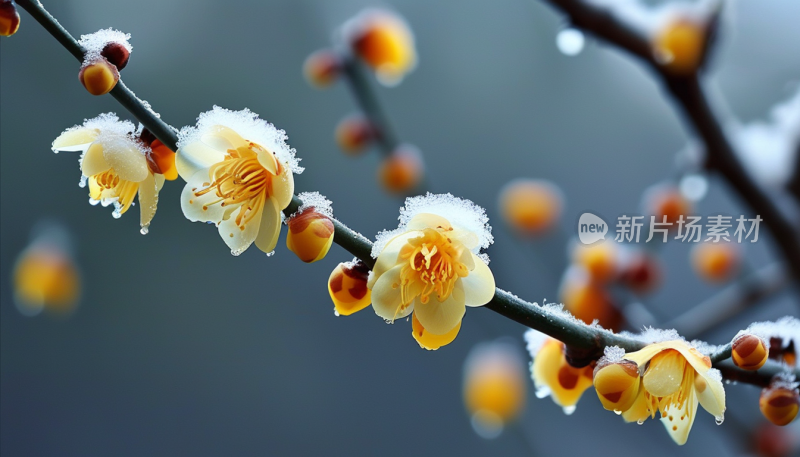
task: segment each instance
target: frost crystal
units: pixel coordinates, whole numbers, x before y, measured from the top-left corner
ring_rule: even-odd
[[[604,348],[604,358],[606,362],[611,363],[617,363],[623,360],[626,353],[625,350],[617,346],[608,346]]]
[[[102,29],[94,33],[86,35],[81,35],[79,43],[86,51],[82,65],[86,65],[100,57],[105,46],[109,43],[116,42],[123,46],[128,52],[132,52],[132,47],[129,42],[131,35],[111,28],[106,29]]]
[[[530,329],[525,332],[524,337],[526,343],[526,347],[531,357],[531,358],[535,358],[543,345],[550,337],[547,335],[538,331]]]
[[[779,338],[784,346],[788,344],[790,340],[795,342],[796,345],[800,343],[800,320],[791,316],[786,316],[774,322],[769,321],[753,323],[744,330],[738,332],[734,340],[740,336],[746,334],[752,334],[761,337],[768,345],[771,338]]]
[[[407,198],[398,218],[400,222],[397,229],[389,231],[383,231],[378,234],[372,250],[372,257],[376,258],[391,239],[397,235],[404,232],[409,221],[418,214],[429,213],[438,215],[448,220],[454,228],[474,233],[478,238],[478,245],[472,251],[477,254],[482,249],[488,248],[493,242],[493,238],[487,216],[483,208],[468,200],[455,197],[451,194],[437,194],[427,193],[426,195]]]
[[[318,192],[303,192],[298,194],[298,198],[304,203],[298,208],[298,210],[289,217],[289,221],[298,214],[309,208],[313,207],[317,213],[319,213],[333,219],[332,202],[324,196]]]
[[[295,174],[302,174],[303,168],[299,164],[300,159],[295,156],[296,151],[285,142],[289,138],[284,131],[278,129],[272,124],[262,119],[255,113],[246,108],[239,111],[234,111],[215,106],[211,110],[200,114],[196,126],[188,126],[181,129],[179,133],[178,148],[184,147],[191,143],[199,141],[215,126],[224,126],[233,130],[246,140],[258,144],[271,152]]]
[[[137,129],[131,121],[120,121],[115,113],[110,112],[101,114],[94,118],[85,120],[83,124],[71,127],[65,130],[61,135],[83,129],[96,129],[99,133],[98,137],[113,136],[124,137],[133,134]],[[52,147],[53,152],[66,151],[73,151],[84,150],[89,146],[87,145],[78,145],[66,147],[58,149]]]
[[[774,376],[768,389],[770,390],[778,388],[788,389],[790,390],[797,389],[800,383],[796,382],[796,378],[794,374],[789,372],[781,372]]]
[[[661,342],[678,340],[685,341],[685,339],[679,335],[677,331],[673,329],[668,329],[664,330],[651,327],[645,327],[641,333],[635,334],[628,332],[621,332],[620,335],[641,341],[646,344],[660,343]]]
[[[733,135],[737,152],[746,167],[759,182],[768,185],[779,186],[786,182],[791,176],[792,171],[797,160],[796,146],[800,138],[800,87],[797,91],[789,100],[775,106],[770,113],[770,118],[768,122],[758,121],[742,126],[734,126]]]

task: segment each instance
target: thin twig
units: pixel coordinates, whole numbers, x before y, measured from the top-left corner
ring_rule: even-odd
[[[747,173],[736,156],[730,142],[713,112],[696,74],[688,76],[676,76],[666,73],[656,60],[649,40],[617,17],[608,8],[580,0],[544,0],[567,14],[574,25],[627,51],[645,62],[661,77],[670,93],[690,122],[692,127],[704,142],[707,158],[707,167],[723,176],[744,202],[757,214],[763,217],[764,224],[771,232],[781,255],[785,258],[795,283],[800,285],[800,233],[782,213],[764,191]]]
[[[762,268],[749,276],[745,277],[723,289],[715,295],[704,301],[663,325],[668,328],[675,328],[682,335],[688,339],[698,338],[703,334],[717,327],[742,311],[765,298],[776,293],[785,288],[789,282],[789,278],[785,268],[781,263],[775,263]]]
[[[628,351],[634,351],[646,346],[641,341],[613,333],[607,330],[586,325],[564,314],[550,311],[537,305],[525,301],[508,292],[498,288],[493,298],[485,307],[526,326],[539,331],[564,342],[568,347],[568,356],[577,363],[585,365],[600,356],[606,346],[618,346]],[[334,241],[348,251],[372,267],[375,261],[371,256],[372,243],[367,239],[338,221],[334,221],[335,230]],[[72,52],[80,48],[72,37],[43,7],[38,1],[26,0],[18,0],[17,3],[43,25],[46,29]],[[158,131],[161,136],[156,136],[166,145],[175,147],[177,140],[175,131],[148,110],[140,100],[134,96],[124,99],[123,106],[127,102],[138,106],[130,111],[145,127],[154,132]],[[779,365],[771,362],[754,375],[740,374],[741,370],[735,368],[729,371],[729,376],[754,376],[753,383],[763,383],[780,369]],[[730,344],[710,357],[716,364],[730,356]],[[283,211],[287,214],[293,214],[302,202],[295,196],[289,206]],[[800,375],[800,370],[795,370],[796,375]]]
[[[391,155],[399,145],[399,141],[372,88],[359,62],[349,53],[343,53],[341,57],[343,72],[348,85],[359,107],[370,123],[375,132],[375,139],[384,155]]]

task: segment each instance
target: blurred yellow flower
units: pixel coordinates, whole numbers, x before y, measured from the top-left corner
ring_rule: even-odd
[[[372,296],[373,308],[378,315],[389,321],[405,317],[413,312],[416,322],[414,336],[423,348],[432,349],[451,342],[457,332],[467,306],[481,306],[493,299],[495,288],[494,278],[485,260],[476,254],[481,247],[488,247],[491,237],[484,211],[470,202],[447,195],[430,195],[407,199],[406,205],[401,211],[401,223],[397,230],[380,234],[372,253],[377,259],[368,283]],[[448,215],[449,219],[435,212]]]
[[[65,131],[52,143],[53,152],[70,151],[81,151],[80,165],[83,176],[81,186],[88,184],[91,204],[114,205],[113,217],[119,218],[129,209],[137,195],[139,200],[141,233],[146,234],[157,209],[158,194],[164,182],[164,176],[151,168],[149,156],[151,152],[150,147],[138,138],[141,133],[130,121],[121,121],[112,113],[106,113]]]
[[[302,171],[292,149],[285,143],[286,134],[248,110],[230,111],[215,106],[213,110],[201,114],[196,126],[182,128],[179,137],[176,165],[179,175],[187,182],[181,197],[181,206],[186,217],[191,221],[212,222],[216,224],[220,235],[235,256],[241,254],[254,242],[259,249],[268,254],[272,253],[277,243],[282,221],[281,211],[291,203],[294,190],[293,174]]]

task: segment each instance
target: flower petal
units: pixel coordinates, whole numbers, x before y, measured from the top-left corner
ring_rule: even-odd
[[[140,223],[141,227],[148,227],[157,210],[158,196],[158,186],[155,178],[153,174],[148,174],[148,177],[139,184],[138,197],[140,208]]]
[[[214,222],[216,223],[222,221],[226,208],[215,202],[220,200],[215,189],[209,191],[203,195],[197,196],[196,192],[205,188],[204,184],[208,184],[209,178],[209,169],[201,169],[194,174],[187,182],[181,194],[181,207],[186,218],[191,221]]]
[[[219,234],[230,248],[233,255],[238,255],[245,251],[256,239],[258,235],[262,217],[263,205],[252,210],[256,212],[249,221],[240,226],[237,225],[235,221],[244,215],[241,212],[246,210],[247,206],[242,204],[229,218],[222,221],[218,226]]]
[[[282,210],[288,206],[292,200],[294,191],[294,186],[293,175],[288,167],[284,166],[280,175],[272,177],[271,186],[271,193],[270,198],[275,200],[278,208]]]
[[[650,364],[643,377],[643,385],[647,392],[654,396],[661,397],[669,396],[679,390],[684,377],[684,370],[687,369],[687,363],[683,355],[676,351],[670,349],[659,353],[651,359]]]
[[[280,211],[277,207],[274,199],[266,199],[262,213],[260,226],[258,234],[255,240],[256,246],[262,251],[266,253],[273,252],[278,241],[282,223],[280,215]]]
[[[123,180],[134,182],[140,182],[147,178],[150,173],[147,160],[144,154],[131,140],[121,137],[102,138],[97,142],[102,144],[105,161],[113,168],[116,174]]]
[[[99,134],[99,130],[92,128],[81,128],[79,129],[67,131],[58,136],[52,144],[52,149],[55,151],[85,151],[97,138]]]
[[[414,308],[415,313],[420,323],[424,328],[433,333],[439,335],[444,335],[454,328],[462,319],[466,311],[464,287],[461,281],[457,281],[450,295],[444,300],[440,302],[435,294],[431,295],[429,301],[423,304],[416,300]]]
[[[224,153],[208,146],[200,141],[194,141],[178,149],[175,159],[175,165],[180,177],[187,181],[199,170],[208,168],[212,165],[223,160],[226,157]]]
[[[457,336],[461,327],[461,321],[450,331],[443,335],[437,335],[430,332],[424,328],[417,318],[416,314],[412,314],[412,335],[421,347],[428,350],[436,350],[443,346],[451,343]]]
[[[243,146],[247,146],[247,141],[242,138],[237,132],[230,128],[222,125],[217,125],[210,128],[208,132],[201,137],[201,141],[206,145],[220,152],[226,153],[230,149],[236,149]]]
[[[402,267],[397,266],[384,273],[376,280],[371,293],[373,308],[377,315],[387,320],[392,320],[402,318],[408,316],[414,309],[413,303],[401,309],[401,290],[399,286]]]
[[[679,445],[685,444],[696,416],[698,401],[694,389],[689,389],[688,396],[685,405],[685,409],[678,409],[676,405],[670,404],[665,408],[660,420],[664,425],[672,439]]]
[[[414,231],[403,233],[391,239],[386,245],[383,250],[379,255],[373,268],[373,274],[376,278],[397,265],[399,252],[409,239],[415,238],[420,235],[420,232]]]
[[[495,292],[495,281],[492,273],[488,266],[479,258],[470,252],[475,268],[469,272],[468,276],[460,279],[464,289],[466,306],[474,307],[478,306],[482,306],[489,302],[494,296]]]
[[[408,222],[407,227],[408,230],[422,230],[426,228],[439,228],[439,227],[447,229],[452,227],[449,221],[445,217],[430,213],[421,213],[416,215]]]
[[[111,167],[105,159],[103,152],[103,145],[97,142],[91,144],[84,154],[82,155],[81,162],[81,170],[84,176],[90,177],[100,173],[102,173],[110,169]]]
[[[647,401],[645,397],[645,389],[639,389],[636,399],[630,408],[622,413],[623,419],[627,422],[642,422],[652,415]]]
[[[720,379],[715,376],[708,376],[713,371],[709,370],[704,374],[698,374],[695,380],[695,388],[699,402],[704,409],[717,418],[722,418],[726,409],[725,403],[726,399],[724,388]],[[719,373],[715,369],[712,373]]]
[[[263,167],[273,175],[279,175],[278,171],[279,165],[276,157],[273,153],[259,145],[255,145],[250,149],[254,151],[259,162]],[[284,165],[282,168],[289,168]]]

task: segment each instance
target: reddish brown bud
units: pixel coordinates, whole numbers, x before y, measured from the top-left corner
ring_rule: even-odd
[[[767,348],[766,343],[762,338],[752,334],[744,334],[735,338],[732,343],[732,357],[734,364],[743,369],[748,370],[756,370],[762,367],[768,358],[769,352]]]
[[[115,42],[108,42],[101,52],[101,55],[107,59],[111,64],[116,66],[118,70],[124,69],[128,62],[130,55],[130,53],[126,47],[119,43]]]
[[[406,193],[412,191],[420,182],[424,171],[424,167],[420,153],[416,148],[406,145],[402,145],[383,161],[380,167],[378,176],[381,183],[388,191],[396,193]]]
[[[800,408],[800,396],[797,389],[788,384],[780,383],[777,386],[773,381],[773,385],[763,390],[759,402],[759,406],[762,413],[769,421],[776,425],[783,426],[788,424],[794,420]]]
[[[304,74],[308,82],[312,85],[318,88],[324,88],[330,86],[338,77],[341,72],[341,65],[340,60],[335,52],[327,49],[323,49],[315,52],[308,57],[304,64]]]
[[[11,36],[19,29],[20,17],[13,1],[8,0],[0,1],[0,36]]]
[[[335,135],[337,143],[342,150],[351,155],[358,154],[365,151],[375,137],[375,130],[369,120],[362,115],[352,115],[343,119],[336,128]]]

